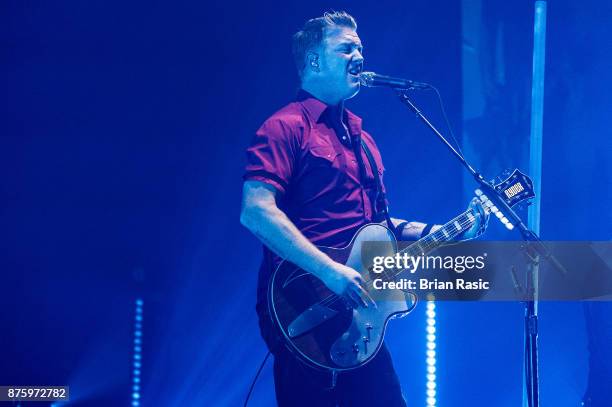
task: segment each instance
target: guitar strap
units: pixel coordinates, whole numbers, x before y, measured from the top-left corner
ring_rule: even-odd
[[[374,176],[376,192],[372,205],[373,222],[377,222],[386,221],[389,228],[399,240],[398,231],[393,224],[389,215],[386,197],[382,185],[381,176],[379,172],[378,167],[369,148],[362,137],[358,137],[361,143],[361,147],[364,151]],[[351,142],[357,160],[360,172],[360,177],[364,185],[367,179],[366,173],[361,153],[359,147],[356,142]],[[332,125],[338,134],[345,134],[350,140],[354,140],[344,124],[340,127],[339,123],[332,121]]]
[[[364,138],[360,138],[361,146],[365,153],[374,176],[376,188],[376,194],[373,203],[373,220],[379,222],[383,220],[387,220],[387,224],[394,234],[398,234],[391,220],[388,210],[386,195],[382,187],[381,176],[377,165],[369,148],[363,139]],[[361,158],[361,154],[356,154],[361,167],[364,167]],[[365,179],[365,171],[362,170],[362,179]],[[382,213],[383,218],[379,217]]]

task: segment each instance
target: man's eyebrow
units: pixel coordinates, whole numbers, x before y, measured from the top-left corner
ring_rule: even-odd
[[[363,49],[363,45],[360,43],[355,42],[355,41],[346,40],[341,42],[338,45],[338,47],[349,46],[358,48]]]

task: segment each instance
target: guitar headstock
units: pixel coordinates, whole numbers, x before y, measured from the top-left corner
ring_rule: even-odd
[[[494,188],[497,192],[500,198],[504,200],[508,206],[512,207],[520,203],[529,203],[529,200],[535,197],[532,180],[525,174],[516,169],[513,171],[506,170],[494,183]],[[475,192],[482,203],[485,210],[495,214],[510,231],[515,227],[499,210],[489,198],[478,188]]]

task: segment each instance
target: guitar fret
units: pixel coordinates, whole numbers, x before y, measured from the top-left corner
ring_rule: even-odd
[[[413,245],[414,247],[413,254],[411,255],[418,255],[422,253],[424,251],[419,243],[418,242]]]

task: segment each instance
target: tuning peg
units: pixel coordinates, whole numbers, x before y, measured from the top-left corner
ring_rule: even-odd
[[[515,227],[514,226],[506,217],[502,215],[497,217],[500,218],[501,223],[509,230],[511,230]],[[500,214],[500,212],[499,211],[496,215]]]

